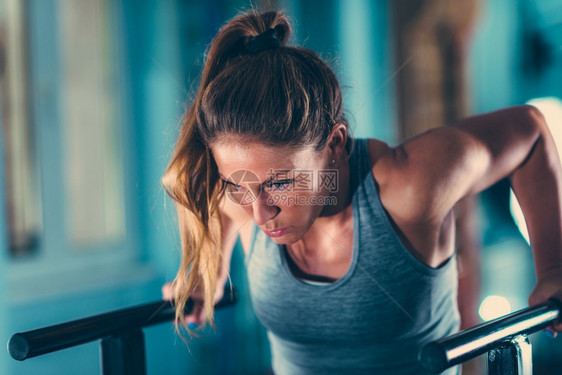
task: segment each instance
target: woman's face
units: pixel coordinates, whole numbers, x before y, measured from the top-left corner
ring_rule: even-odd
[[[251,142],[245,143],[230,141],[222,141],[214,144],[211,148],[221,178],[226,185],[226,198],[242,206],[251,216],[257,225],[278,244],[291,244],[301,239],[327,205],[335,205],[338,180],[337,171],[329,168],[329,157],[327,148],[317,153],[313,148],[297,149],[286,147],[273,147]]]

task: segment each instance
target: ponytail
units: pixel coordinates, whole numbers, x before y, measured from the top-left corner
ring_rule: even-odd
[[[195,98],[185,115],[173,156],[162,178],[162,183],[167,193],[176,203],[182,253],[180,267],[173,283],[173,298],[176,308],[175,324],[177,329],[183,322],[183,310],[188,298],[196,288],[203,291],[203,308],[205,312],[204,322],[214,327],[214,298],[217,287],[217,280],[222,257],[222,249],[221,226],[218,209],[219,204],[224,195],[224,190],[219,182],[217,169],[209,149],[209,145],[200,132],[201,124],[197,116],[205,90],[228,63],[229,59],[240,55],[253,53],[246,45],[268,29],[275,28],[279,43],[285,45],[290,33],[289,23],[281,13],[269,12],[261,15],[253,10],[234,19],[222,27],[208,48],[200,85]]]
[[[348,124],[343,115],[341,92],[335,74],[313,51],[300,47],[288,47],[287,42],[291,34],[291,27],[285,15],[280,12],[259,13],[253,10],[236,17],[221,28],[207,50],[201,81],[194,99],[183,118],[181,131],[171,160],[162,178],[163,187],[176,203],[181,240],[182,255],[180,267],[175,279],[173,297],[176,307],[176,327],[183,323],[183,309],[189,296],[196,290],[203,293],[204,322],[213,325],[214,300],[222,257],[221,225],[218,208],[224,196],[224,188],[220,181],[217,168],[210,150],[211,145],[223,138],[238,135],[270,145],[280,145],[297,147],[313,145],[317,151],[325,147],[331,130],[336,123]]]

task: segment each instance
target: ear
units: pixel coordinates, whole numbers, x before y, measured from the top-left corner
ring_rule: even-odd
[[[346,156],[346,149],[347,139],[348,135],[347,128],[344,124],[340,123],[335,124],[330,133],[327,145],[332,156],[332,158],[337,159],[343,156],[342,155]]]

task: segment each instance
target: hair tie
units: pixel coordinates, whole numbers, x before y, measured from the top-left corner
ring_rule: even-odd
[[[278,33],[276,28],[270,28],[264,32],[250,39],[246,46],[247,50],[252,53],[257,53],[269,49],[274,49],[280,47],[280,42]]]

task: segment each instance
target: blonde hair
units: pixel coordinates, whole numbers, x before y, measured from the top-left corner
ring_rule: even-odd
[[[325,147],[331,130],[336,123],[348,124],[343,115],[342,96],[336,76],[327,64],[312,51],[301,47],[290,47],[286,45],[291,32],[290,24],[283,13],[274,11],[261,14],[252,10],[233,18],[221,28],[209,46],[200,84],[194,99],[184,116],[177,144],[169,165],[162,179],[166,191],[176,202],[181,239],[182,259],[174,284],[174,299],[176,306],[176,328],[182,320],[184,307],[188,298],[196,288],[202,288],[204,296],[203,306],[205,313],[204,323],[213,324],[214,307],[213,303],[222,256],[221,226],[218,207],[224,196],[224,187],[220,182],[217,169],[209,147],[221,137],[236,135],[255,140],[267,145],[299,147],[313,145],[317,151]],[[277,39],[274,47],[255,49],[256,37],[266,33]]]

